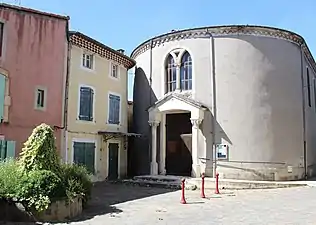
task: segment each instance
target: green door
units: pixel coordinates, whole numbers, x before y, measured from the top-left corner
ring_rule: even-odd
[[[109,143],[109,157],[108,174],[108,178],[109,180],[113,180],[118,179],[118,156],[119,144],[117,143]]]

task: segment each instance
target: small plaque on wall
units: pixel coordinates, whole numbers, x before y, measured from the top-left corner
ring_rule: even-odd
[[[228,159],[228,145],[226,144],[218,144],[216,148],[217,152],[217,159]]]

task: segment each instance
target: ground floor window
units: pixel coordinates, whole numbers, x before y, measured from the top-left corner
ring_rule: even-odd
[[[94,142],[75,142],[73,143],[74,163],[85,166],[89,172],[94,173],[95,171],[95,151],[96,147]]]

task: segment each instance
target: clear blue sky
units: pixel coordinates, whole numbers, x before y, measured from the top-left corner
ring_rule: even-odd
[[[23,6],[70,16],[70,28],[84,33],[94,38],[115,49],[121,48],[125,49],[128,55],[140,43],[153,36],[163,33],[168,32],[173,29],[181,29],[202,26],[233,24],[241,24],[264,25],[273,26],[290,30],[298,33],[304,37],[315,57],[316,51],[316,0],[303,0],[299,1],[289,0],[184,0],[162,0],[158,1],[148,0],[20,0]],[[132,93],[132,79],[129,79],[129,97]],[[1,1],[2,2],[13,4],[18,0]]]

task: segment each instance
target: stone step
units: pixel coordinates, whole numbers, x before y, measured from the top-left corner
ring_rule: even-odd
[[[178,182],[180,185],[182,177],[174,176],[154,176],[144,175],[142,176],[136,176],[132,179],[135,180],[140,180],[149,181],[166,182]]]
[[[120,183],[122,184],[135,186],[152,187],[163,188],[175,190],[180,190],[181,188],[181,179],[173,177],[162,177],[142,176],[137,176],[139,177],[135,177],[132,179],[128,179],[122,180],[112,181],[112,183]],[[196,185],[192,184],[187,184],[184,189],[190,190],[194,190],[196,189]]]

